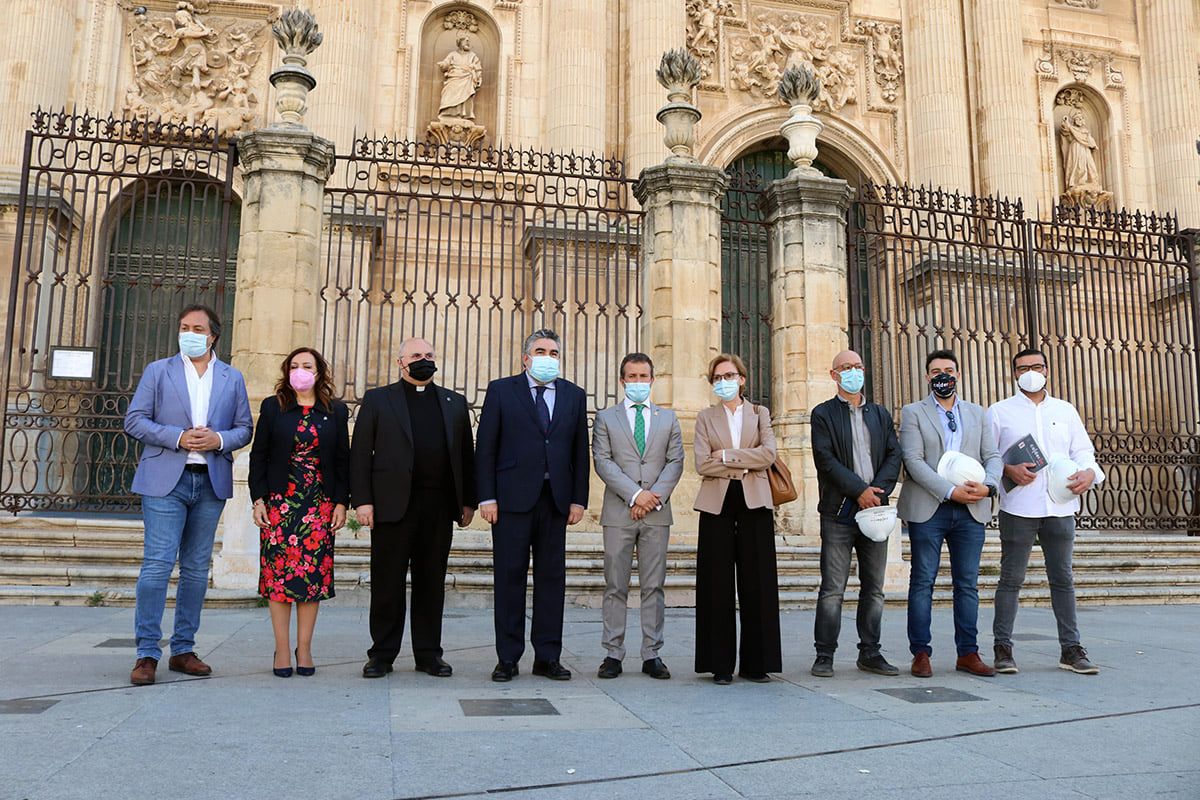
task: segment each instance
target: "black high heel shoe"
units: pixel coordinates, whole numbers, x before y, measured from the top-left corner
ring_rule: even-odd
[[[298,647],[294,653],[297,661],[296,672],[298,675],[308,677],[316,674],[316,667],[304,667],[299,665],[298,652]]]
[[[291,666],[284,668],[279,668],[273,667],[273,673],[275,677],[284,678],[288,678],[292,676],[293,670]],[[273,662],[274,660],[274,654],[273,656]]]

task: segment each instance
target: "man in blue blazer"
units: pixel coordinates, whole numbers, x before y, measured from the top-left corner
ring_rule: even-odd
[[[565,588],[565,526],[581,521],[588,499],[589,471],[586,396],[581,388],[559,377],[561,341],[554,331],[541,328],[524,341],[523,373],[489,383],[482,410],[476,442],[476,473],[481,517],[493,526],[494,610],[498,663],[492,674],[493,681],[506,682],[516,676],[525,643],[525,600],[529,559],[533,553],[533,615],[530,639],[534,648],[533,674],[556,680],[570,680],[571,672],[560,664]]]
[[[194,305],[183,308],[178,319],[179,354],[147,365],[125,416],[124,431],[145,445],[131,488],[142,496],[144,527],[144,555],[136,591],[135,630],[138,657],[130,678],[134,685],[152,684],[162,652],[159,644],[169,578],[177,559],[180,567],[169,669],[191,675],[209,675],[212,669],[195,655],[195,637],[206,592],[215,531],[226,500],[232,495],[232,453],[250,442],[252,431],[251,413],[243,377],[238,371],[217,359],[214,349],[221,327],[216,313],[206,306]]]

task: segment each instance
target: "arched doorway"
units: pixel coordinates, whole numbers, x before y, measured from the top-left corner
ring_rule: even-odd
[[[756,144],[733,161],[727,168],[729,185],[722,201],[721,256],[722,350],[740,355],[747,364],[751,398],[769,406],[771,401],[772,361],[771,357],[772,307],[769,255],[769,231],[761,207],[762,196],[772,182],[786,176],[794,167],[786,155],[787,143],[782,137],[775,137]],[[862,171],[840,152],[822,145],[821,156],[813,165],[827,176],[847,180],[854,189],[865,179]]]
[[[236,277],[235,273],[240,222],[240,203],[226,184],[165,174],[138,180],[121,193],[108,234],[101,280],[98,391],[122,407],[105,410],[104,418],[120,420],[147,363],[177,353],[176,318],[180,308],[198,302],[212,307],[227,326],[217,344],[218,357],[229,360]],[[90,477],[87,495],[97,497],[128,495],[138,456],[137,447],[119,429],[92,436],[89,443]]]

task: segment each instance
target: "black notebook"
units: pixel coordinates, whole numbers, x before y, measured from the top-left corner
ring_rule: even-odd
[[[1027,435],[1010,446],[1004,453],[1003,460],[1005,465],[1034,464],[1030,469],[1035,473],[1047,466],[1047,460],[1040,447],[1031,435]],[[1002,479],[1002,485],[1006,492],[1011,492],[1017,485],[1005,475]]]

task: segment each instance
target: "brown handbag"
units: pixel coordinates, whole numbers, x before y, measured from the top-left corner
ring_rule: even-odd
[[[777,507],[796,500],[798,496],[790,471],[784,462],[777,458],[767,472],[767,476],[772,498],[772,504]]]

